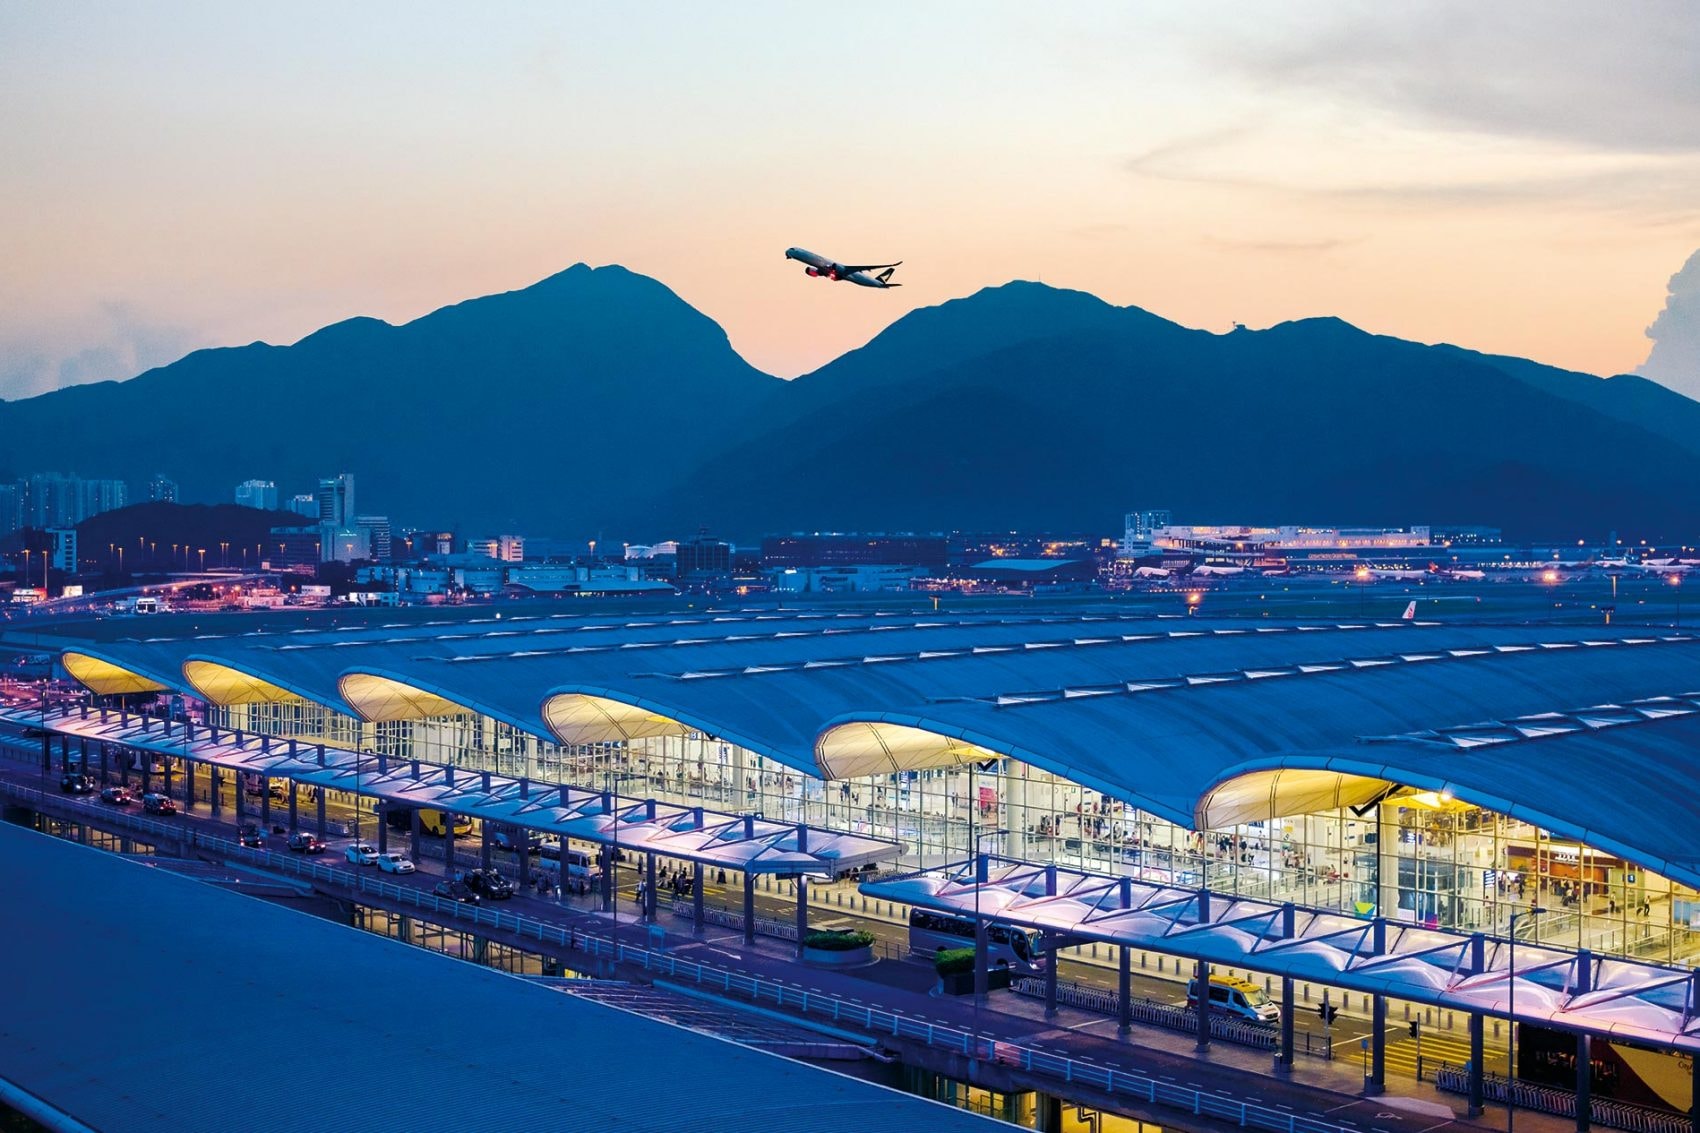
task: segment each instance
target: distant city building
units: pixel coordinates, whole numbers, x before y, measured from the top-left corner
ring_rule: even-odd
[[[35,528],[72,527],[91,516],[125,507],[128,503],[128,486],[121,480],[86,480],[57,473],[37,473],[26,477],[20,483],[19,521],[22,526]]]
[[[181,502],[179,483],[157,472],[147,483],[147,497],[150,502],[177,503]]]
[[[788,594],[821,593],[884,593],[910,590],[915,579],[927,577],[927,568],[913,565],[858,564],[837,566],[773,567],[766,572],[770,589],[775,593]]]
[[[321,533],[317,526],[279,527],[271,529],[262,560],[270,563],[271,568],[316,566],[321,560]]]
[[[234,502],[239,505],[264,510],[276,510],[278,505],[278,490],[274,481],[250,479],[236,486],[234,494]]]
[[[322,522],[318,527],[320,543],[320,562],[349,562],[371,559],[370,530],[359,526],[340,526]],[[387,535],[387,520],[385,527]]]
[[[1149,509],[1127,513],[1124,518],[1124,535],[1121,550],[1124,557],[1135,558],[1149,553],[1155,532],[1160,528],[1168,527],[1172,521],[1171,511],[1167,509]]]
[[[1430,528],[1426,526],[1399,528],[1362,528],[1289,526],[1269,527],[1186,525],[1166,525],[1153,530],[1151,542],[1160,547],[1211,552],[1239,552],[1300,550],[1367,551],[1431,546]]]
[[[1496,527],[1473,525],[1447,525],[1432,527],[1432,538],[1435,543],[1453,547],[1494,546],[1503,544],[1502,530]]]
[[[711,538],[704,532],[699,532],[698,538],[678,543],[676,554],[676,576],[681,581],[695,581],[704,582],[721,577],[729,578],[732,572],[733,560],[733,546],[728,542]]]
[[[761,549],[761,566],[766,569],[866,565],[915,566],[932,569],[943,568],[947,562],[947,542],[944,536],[905,536],[816,533],[768,537],[763,539]]]
[[[0,538],[9,535],[20,529],[22,525],[22,513],[21,506],[22,492],[17,484],[0,484]]]
[[[524,560],[524,538],[508,534],[489,538],[469,539],[466,544],[466,554],[494,559],[505,562],[519,562]]]
[[[931,579],[917,579],[914,584],[917,588],[942,589],[1040,591],[1075,590],[1090,588],[1098,581],[1097,564],[1092,559],[1016,558],[990,558],[979,563],[952,565],[942,577]]]
[[[49,528],[46,533],[52,538],[51,562],[52,568],[69,573],[75,572],[78,568],[78,546],[77,533],[74,528]]]
[[[672,557],[677,555],[679,545],[677,541],[667,541],[651,545],[627,544],[624,548],[624,558],[628,560],[651,559],[664,556]]]
[[[391,562],[392,556],[392,537],[390,521],[387,516],[367,516],[356,516],[355,527],[365,533],[368,553],[365,557],[381,563]]]
[[[320,480],[317,492],[318,508],[317,517],[320,523],[340,529],[348,529],[352,523],[355,513],[355,487],[353,474],[343,473],[335,477]]]
[[[319,504],[317,496],[313,494],[299,494],[291,497],[285,510],[288,510],[309,519],[317,519],[319,515]]]

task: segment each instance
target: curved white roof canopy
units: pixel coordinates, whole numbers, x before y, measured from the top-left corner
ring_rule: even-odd
[[[998,759],[999,754],[958,738],[914,726],[880,721],[856,721],[830,727],[820,735],[815,746],[816,759],[823,777],[829,779],[845,779],[903,771],[958,766]]]
[[[167,691],[167,686],[132,670],[87,653],[67,651],[61,655],[61,661],[69,675],[98,695],[121,695]]]

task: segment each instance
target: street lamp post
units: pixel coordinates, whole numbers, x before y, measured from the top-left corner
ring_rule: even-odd
[[[1508,972],[1508,1067],[1506,1096],[1507,1110],[1506,1133],[1514,1133],[1515,1094],[1514,1090],[1517,1074],[1515,1051],[1517,1024],[1515,1013],[1515,991],[1517,975],[1515,966],[1516,924],[1521,917],[1539,915],[1547,910],[1543,907],[1533,904],[1528,910],[1514,913],[1510,916]]]
[[[1680,629],[1682,624],[1682,575],[1673,572],[1668,578],[1669,584],[1675,589],[1676,597],[1676,617],[1675,622],[1676,628]]]

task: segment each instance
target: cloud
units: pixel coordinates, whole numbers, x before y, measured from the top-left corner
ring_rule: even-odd
[[[10,334],[0,330],[0,398],[10,400],[34,396],[68,386],[111,380],[123,380],[154,367],[167,364],[208,343],[204,336],[183,327],[153,321],[140,316],[131,304],[106,301],[81,314],[34,326],[28,334]]]
[[[1649,356],[1637,372],[1693,398],[1700,399],[1700,250],[1697,250],[1670,280],[1666,305],[1645,334],[1655,342]]]
[[[1642,0],[1627,6],[1586,3],[1581,0],[1506,0],[1488,5],[1475,0],[1440,0],[1420,5],[1365,3],[1300,8],[1295,18],[1259,20],[1254,31],[1228,37],[1217,49],[1225,62],[1267,89],[1309,88],[1356,107],[1379,106],[1412,121],[1445,129],[1554,142],[1597,151],[1700,154],[1700,23],[1690,0]]]

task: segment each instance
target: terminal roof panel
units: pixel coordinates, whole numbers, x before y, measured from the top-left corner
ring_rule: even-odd
[[[0,1079],[81,1127],[171,1133],[258,1128],[287,1113],[289,1125],[307,1128],[474,1129],[617,1129],[630,1131],[917,1128],[945,1131],[991,1129],[992,1122],[969,1113],[545,988],[514,977],[259,901],[7,824],[0,824],[0,855],[9,863],[11,905],[28,911],[32,931],[9,933],[8,957],[32,977],[10,986],[0,1051]],[[114,957],[146,957],[147,978],[90,978],[113,967]],[[268,1069],[266,1050],[278,1040],[289,1047]],[[446,1039],[457,1026],[471,1038]]]

